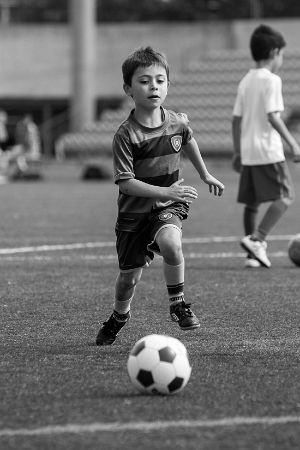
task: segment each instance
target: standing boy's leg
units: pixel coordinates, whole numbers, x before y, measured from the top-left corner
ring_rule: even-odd
[[[245,234],[246,236],[251,235],[254,233],[256,226],[256,222],[258,211],[258,207],[259,205],[255,203],[246,204],[246,205],[244,209],[243,220]],[[247,257],[243,265],[247,268],[256,268],[261,266],[260,262],[256,259],[253,257],[251,253],[248,253]]]
[[[241,245],[246,251],[251,253],[260,263],[266,267],[270,267],[271,263],[268,258],[266,252],[267,245],[265,240],[267,236],[285,212],[289,205],[293,202],[294,196],[294,191],[286,160],[282,162],[258,166],[253,166],[251,170],[252,174],[252,182],[257,202],[265,202],[272,201],[255,231],[241,240]]]
[[[254,233],[256,226],[256,220],[258,212],[258,204],[254,203],[255,204],[246,204],[244,210],[243,221],[245,233],[245,235],[251,235]]]
[[[265,241],[267,236],[283,215],[286,211],[288,207],[292,204],[293,200],[292,198],[284,198],[273,201],[265,213],[263,217],[256,230],[252,234],[254,238],[260,241]]]
[[[181,236],[181,232],[178,228],[171,226],[161,228],[156,237],[156,241],[159,247],[161,255],[163,256],[163,269],[169,297],[170,305],[170,312],[172,320],[178,323],[181,329],[186,330],[197,328],[200,326],[199,321],[190,308],[190,304],[186,304],[184,300],[184,259],[182,251]]]
[[[266,249],[267,245],[265,241],[267,236],[283,215],[286,211],[289,205],[293,203],[293,198],[289,197],[278,199],[271,203],[271,204],[265,213],[261,221],[255,231],[251,233],[251,237],[247,236],[241,240],[242,245],[246,250],[250,251],[255,256],[258,261],[266,267],[272,266],[266,254]]]

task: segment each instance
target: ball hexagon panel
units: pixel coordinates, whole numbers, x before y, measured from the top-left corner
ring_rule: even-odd
[[[150,348],[146,346],[136,357],[138,366],[142,369],[147,370],[151,370],[158,365],[160,360],[158,351],[155,349]]]
[[[183,377],[185,378],[189,378],[191,374],[191,367],[188,359],[185,355],[179,354],[177,354],[175,360],[174,358],[173,364],[174,370],[177,376]]]
[[[160,335],[154,334],[153,334],[146,337],[146,343],[147,347],[150,347],[158,350],[168,345],[168,338],[169,337]]]
[[[156,383],[168,386],[167,385],[172,382],[172,381],[176,376],[176,374],[173,365],[167,362],[162,362],[156,366],[152,371],[153,377]]]
[[[171,347],[175,349],[179,352],[185,354],[183,355],[187,355],[187,350],[183,343],[177,339],[172,337],[168,336],[168,344],[172,346]]]

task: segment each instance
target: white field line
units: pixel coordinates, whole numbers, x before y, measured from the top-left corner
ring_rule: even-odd
[[[231,428],[243,426],[274,426],[290,424],[295,424],[300,426],[300,416],[288,416],[270,417],[266,416],[264,417],[237,417],[209,420],[195,420],[161,421],[145,422],[147,421],[123,422],[93,423],[84,425],[80,424],[52,425],[36,428],[4,429],[0,430],[0,437],[32,436],[87,433],[106,432],[129,431],[133,430],[141,432],[147,432],[151,430],[162,430],[170,428],[210,428],[231,427]]]
[[[109,242],[91,242],[81,243],[59,244],[49,244],[42,245],[21,247],[9,248],[0,248],[0,255],[10,255],[15,254],[44,252],[89,249],[111,247],[115,247],[115,242],[107,241]],[[236,242],[238,243],[240,240],[240,236],[220,236],[218,237],[207,237],[183,238],[183,244],[219,243]],[[290,235],[275,235],[268,237],[268,240],[275,241],[286,241],[290,240],[294,236]]]
[[[93,255],[89,254],[89,255],[84,254],[76,255],[76,257],[70,255],[62,254],[58,257],[57,255],[41,255],[29,254],[27,255],[15,255],[17,256],[10,255],[4,256],[0,256],[0,262],[8,261],[17,262],[21,262],[27,260],[42,262],[57,260],[66,261],[100,261],[105,263],[109,263],[117,260],[117,254]],[[191,259],[215,259],[238,258],[245,258],[245,253],[239,252],[226,252],[208,253],[184,252],[184,256],[186,260]],[[276,252],[268,252],[268,256],[271,258],[287,257],[287,252],[281,251]],[[156,264],[161,262],[162,257],[156,257],[152,263],[152,264]]]
[[[60,244],[46,245],[30,246],[24,247],[8,248],[4,248],[0,249],[0,255],[4,255],[22,253],[26,253],[56,251],[76,250],[85,249],[102,248],[107,247],[111,247],[115,246],[115,242],[89,242],[85,243]]]

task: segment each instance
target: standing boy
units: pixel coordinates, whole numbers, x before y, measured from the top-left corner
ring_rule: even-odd
[[[300,162],[300,148],[280,117],[280,113],[284,110],[281,79],[276,73],[283,63],[283,49],[286,44],[282,35],[268,26],[262,25],[254,30],[250,42],[251,53],[257,67],[250,70],[244,77],[239,84],[233,112],[232,128],[234,149],[233,166],[236,171],[241,172],[239,185],[238,202],[245,204],[244,213],[244,228],[246,236],[241,240],[241,244],[248,254],[245,264],[246,267],[270,267],[271,263],[266,252],[266,237],[282,216],[295,197],[284,153],[282,139],[286,141],[292,152],[295,162]],[[257,214],[260,203],[271,202],[261,221],[256,225]]]
[[[117,334],[130,318],[130,307],[137,284],[141,277],[143,268],[148,266],[154,256],[153,252],[162,255],[164,276],[170,301],[170,316],[184,330],[199,328],[199,321],[184,298],[184,259],[182,251],[181,235],[182,221],[187,218],[190,204],[198,195],[195,187],[184,185],[180,175],[180,151],[184,150],[202,179],[215,195],[222,195],[224,185],[209,173],[204,163],[185,114],[180,114],[164,109],[162,105],[167,95],[169,84],[169,68],[165,56],[148,47],[138,49],[126,59],[122,66],[125,93],[132,98],[135,105],[128,118],[121,124],[114,137],[113,144],[114,178],[119,187],[118,216],[116,225],[117,249],[120,270],[116,281],[115,292],[114,311],[107,321],[101,327],[96,339],[96,345],[110,345],[115,341]]]

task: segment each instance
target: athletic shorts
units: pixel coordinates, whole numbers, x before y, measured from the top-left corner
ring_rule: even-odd
[[[138,214],[135,218],[134,214],[127,215],[124,213],[119,215],[116,226],[116,246],[118,257],[120,271],[131,271],[138,268],[147,267],[154,258],[154,253],[160,253],[159,248],[156,242],[156,237],[159,231],[166,227],[176,227],[181,233],[182,225],[182,221],[188,217],[189,208],[188,204],[178,202],[167,207],[156,209],[152,209],[148,216],[141,218]]]
[[[271,164],[248,166],[242,166],[242,170],[240,178],[237,202],[248,204],[262,203],[284,198],[294,198],[294,191],[290,174],[286,161]]]

